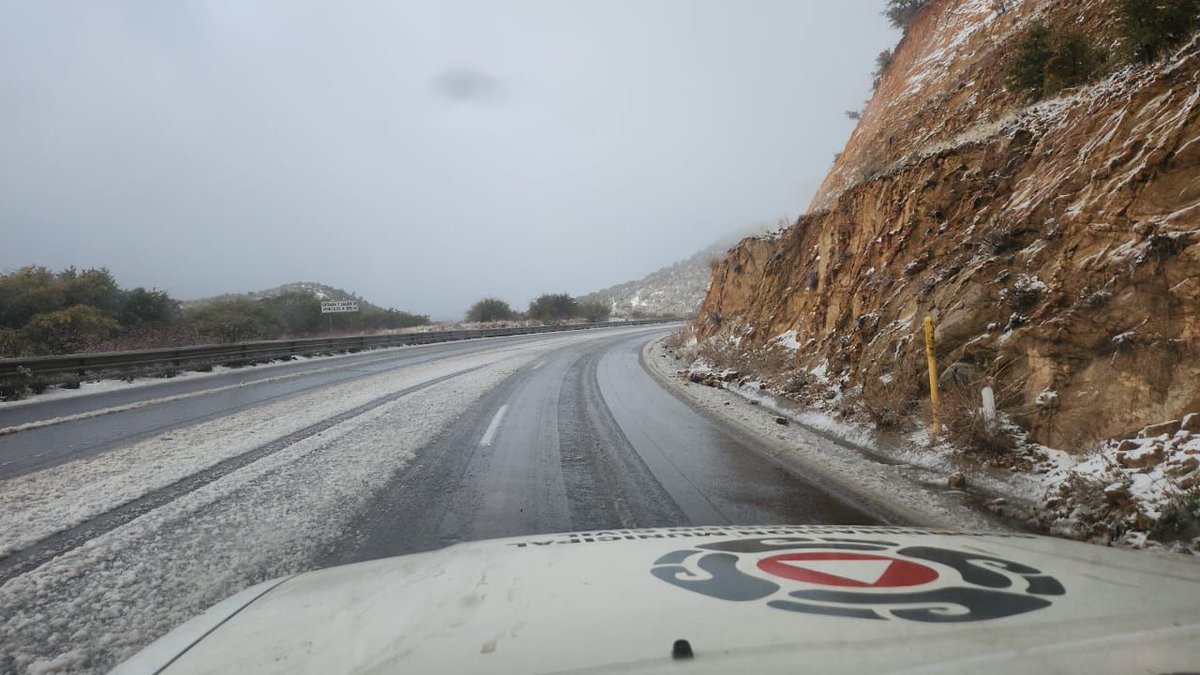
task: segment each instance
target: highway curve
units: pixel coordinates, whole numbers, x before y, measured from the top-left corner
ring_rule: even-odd
[[[638,359],[648,336],[643,332],[562,348],[522,370],[478,400],[371,500],[351,527],[344,542],[325,562],[340,563],[435,549],[463,541],[561,531],[700,525],[805,523],[864,524],[876,522],[872,516],[841,501],[771,460],[749,439],[691,409],[658,384]]]
[[[393,349],[244,370],[0,409],[0,646],[0,673],[38,668],[102,672],[177,624],[239,589],[264,579],[323,566],[427,550],[476,539],[572,530],[691,525],[804,523],[871,524],[879,519],[774,461],[755,441],[694,410],[662,386],[640,361],[643,345],[674,328],[655,326],[501,338]]]

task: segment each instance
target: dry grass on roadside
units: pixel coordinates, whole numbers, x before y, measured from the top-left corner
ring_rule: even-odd
[[[858,407],[872,425],[879,430],[896,430],[908,427],[911,423],[912,417],[920,402],[928,376],[923,369],[924,361],[911,356],[904,356],[888,366],[875,369],[864,378],[861,392],[856,401]]]
[[[696,348],[696,357],[710,365],[717,370],[738,369],[743,367],[744,365],[733,347],[726,340],[714,339],[709,339],[701,342]]]
[[[691,333],[691,326],[686,326],[672,333],[664,339],[664,344],[673,351],[678,352],[683,349],[688,344]]]
[[[985,371],[980,381],[970,385],[956,384],[948,387],[942,393],[942,420],[947,440],[966,451],[994,458],[1008,454],[1016,448],[1017,442],[1001,419],[1010,416],[1021,400],[1024,379],[1012,377],[1006,364]],[[989,384],[993,389],[998,419],[989,421],[982,410],[982,387]]]
[[[1148,533],[1152,538],[1162,541],[1191,541],[1200,535],[1200,486],[1190,488],[1177,488],[1175,494],[1161,510],[1161,514]]]
[[[942,392],[941,407],[941,415],[945,437],[953,444],[970,452],[993,456],[1003,455],[1014,449],[1015,441],[998,420],[988,420],[983,412],[981,394],[974,387],[970,388],[962,385],[955,385]]]
[[[786,381],[793,378],[796,364],[793,352],[777,345],[769,344],[754,351],[745,359],[747,374],[752,374],[762,381],[777,382]]]

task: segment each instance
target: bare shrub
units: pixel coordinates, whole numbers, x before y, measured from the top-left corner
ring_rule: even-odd
[[[29,390],[27,384],[22,381],[9,381],[0,383],[0,400],[7,401],[14,401],[22,399],[27,395]]]
[[[1003,455],[1011,451],[1015,446],[1014,440],[1005,430],[999,420],[988,420],[982,409],[981,395],[972,387],[956,384],[944,391],[941,400],[941,414],[945,437],[952,443],[971,452],[991,456]]]
[[[861,409],[875,428],[881,430],[899,429],[908,425],[921,397],[923,382],[927,375],[923,367],[924,362],[915,355],[900,355],[889,372],[876,371],[865,379],[858,402]]]
[[[664,344],[670,349],[677,352],[682,349],[687,343],[688,339],[685,333],[690,332],[690,327],[685,327],[677,331],[672,333],[664,340]]]
[[[696,357],[716,368],[721,370],[738,367],[738,358],[727,341],[719,339],[711,339],[700,342],[696,350]]]
[[[1082,303],[1085,307],[1092,308],[1098,308],[1108,304],[1112,297],[1112,292],[1104,289],[1091,292],[1084,296]]]
[[[1162,509],[1160,517],[1155,521],[1149,533],[1151,537],[1160,541],[1190,541],[1200,535],[1200,486],[1187,489],[1182,489],[1175,494]]]
[[[1010,454],[1017,444],[1011,428],[1007,428],[1001,419],[1018,409],[1023,399],[1024,377],[1014,377],[1010,371],[1011,361],[998,364],[992,363],[983,367],[983,375],[978,381],[968,384],[956,383],[946,388],[942,393],[941,415],[946,438],[955,445],[969,452],[976,453],[992,460],[998,459]],[[982,408],[982,390],[983,386],[992,386],[997,413],[997,420],[987,420]]]
[[[784,393],[791,394],[796,394],[801,392],[806,388],[813,383],[812,377],[807,373],[801,372],[791,378],[783,387]]]
[[[886,163],[879,155],[874,152],[866,152],[862,158],[857,169],[857,182],[862,183],[871,181],[886,173],[888,167]]]
[[[928,0],[887,0],[885,9],[883,14],[891,24],[893,28],[906,29],[909,24],[916,16]]]
[[[1010,229],[998,228],[989,231],[983,235],[982,240],[985,247],[993,255],[1001,255],[1016,249],[1020,246],[1020,240]]]
[[[1157,234],[1148,237],[1148,246],[1144,255],[1162,261],[1178,256],[1192,243],[1185,233]]]
[[[678,331],[673,333],[666,338],[664,343],[669,350],[674,353],[675,359],[690,363],[698,357],[699,344],[695,329],[690,325],[686,325]]]
[[[792,352],[777,345],[768,345],[751,354],[748,363],[751,369],[765,379],[777,379],[782,377],[790,370],[796,366]]]
[[[880,52],[876,58],[876,68],[872,74],[872,91],[877,91],[881,83],[883,77],[890,67],[894,59],[894,52],[890,47]]]

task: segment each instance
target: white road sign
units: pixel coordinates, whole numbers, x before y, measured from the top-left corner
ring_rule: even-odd
[[[327,313],[359,312],[358,301],[325,301],[321,303],[321,313]]]

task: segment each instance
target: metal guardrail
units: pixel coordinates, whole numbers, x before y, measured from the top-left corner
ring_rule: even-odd
[[[673,319],[647,320],[542,326],[345,337],[263,341],[117,352],[91,353],[0,359],[0,382],[35,374],[50,375],[70,373],[118,372],[157,367],[180,367],[199,364],[219,365],[225,363],[329,352],[356,351],[396,346],[427,344],[478,338],[567,331],[609,327],[645,325],[677,321]]]

